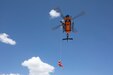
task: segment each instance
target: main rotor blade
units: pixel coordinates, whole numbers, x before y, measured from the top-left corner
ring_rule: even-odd
[[[79,32],[75,29],[77,28],[74,28],[75,24],[74,26],[74,21],[72,24],[72,32],[77,33]]]
[[[79,17],[84,15],[85,13],[83,10],[81,13],[71,19],[73,20]]]
[[[59,25],[57,26],[52,28],[52,30],[55,30],[62,26],[63,25]]]
[[[53,10],[55,10],[60,13],[60,15],[64,20],[64,16],[60,8],[56,8]]]

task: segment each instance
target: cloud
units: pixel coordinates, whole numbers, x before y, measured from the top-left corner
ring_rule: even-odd
[[[7,43],[5,44],[15,45],[17,43],[15,41],[10,38],[9,39],[9,35],[5,33],[1,33],[0,36],[0,42]]]
[[[60,17],[61,13],[60,15],[60,12],[59,12],[54,9],[52,9],[49,13],[49,14],[51,18],[55,18]]]
[[[39,57],[32,57],[31,59],[25,60],[22,64],[22,66],[27,67],[29,70],[29,75],[50,75],[50,72],[51,74],[54,70],[54,67],[48,64],[43,62]]]
[[[21,75],[18,73],[13,73],[7,74],[3,73],[5,74],[0,74],[1,75]]]

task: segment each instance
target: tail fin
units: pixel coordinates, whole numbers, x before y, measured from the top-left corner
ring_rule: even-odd
[[[73,38],[69,38],[69,34],[67,32],[67,38],[63,38],[62,40],[68,40],[66,41],[70,40],[73,40]]]
[[[64,38],[61,40],[68,40],[66,41],[70,40],[73,40],[73,38]]]

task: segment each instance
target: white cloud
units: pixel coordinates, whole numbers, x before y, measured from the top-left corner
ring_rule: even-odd
[[[29,75],[50,75],[50,72],[51,74],[54,70],[54,67],[48,64],[43,62],[39,57],[32,57],[32,58],[27,60],[22,63],[22,66],[24,66],[28,68],[29,70]]]
[[[49,12],[49,14],[51,18],[55,18],[60,17],[61,14],[59,14],[61,13],[53,9]]]
[[[5,44],[15,45],[16,43],[13,39],[9,38],[9,35],[5,33],[1,33],[0,36],[0,42],[7,43]]]
[[[3,73],[5,74],[0,74],[1,75],[21,75],[18,73],[13,73],[7,74]]]

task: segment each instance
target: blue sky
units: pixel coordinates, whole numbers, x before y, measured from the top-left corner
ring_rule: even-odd
[[[111,0],[58,0],[27,0],[0,0],[0,33],[6,33],[11,36],[9,37],[16,41],[16,45],[13,46],[11,45],[0,42],[0,73],[19,73],[23,75],[28,75],[28,70],[21,65],[22,62],[34,56],[38,56],[45,62],[55,67],[55,71],[52,75],[83,75],[113,75],[113,22],[113,1]],[[86,13],[85,15],[78,18],[74,20],[76,27],[78,30],[78,35],[72,33],[69,35],[75,39],[76,39],[77,36],[79,38],[77,40],[69,41],[69,42],[60,40],[66,35],[59,29],[55,31],[51,31],[52,27],[56,26],[60,24],[59,22],[61,18],[54,19],[50,19],[49,12],[52,8],[57,8],[55,7],[60,7],[64,15],[69,14],[72,16],[75,16],[82,11],[85,11]],[[64,67],[64,69],[62,69],[57,66],[57,62],[60,58],[60,51],[62,54],[61,56]]]

